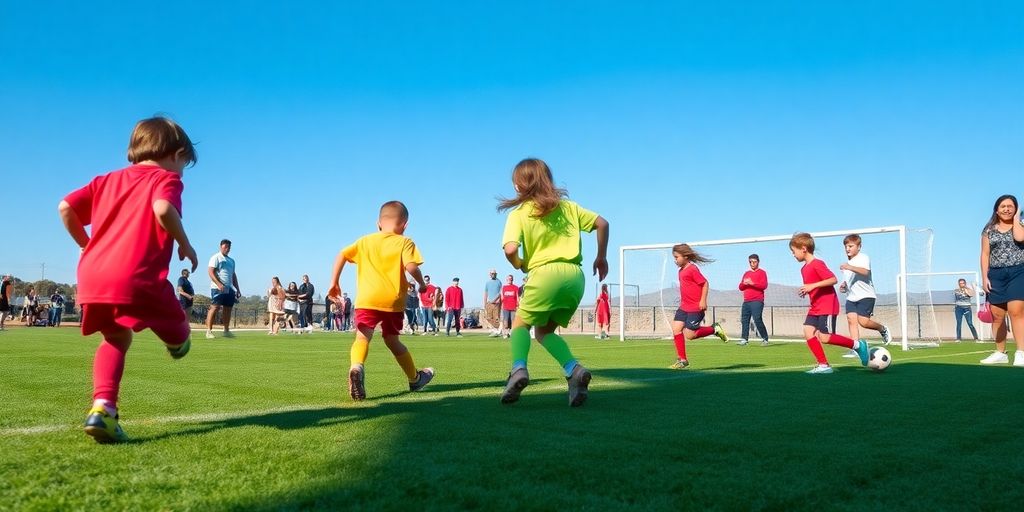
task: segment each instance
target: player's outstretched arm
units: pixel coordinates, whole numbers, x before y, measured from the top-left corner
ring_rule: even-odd
[[[514,269],[522,270],[522,261],[519,255],[519,245],[514,242],[507,242],[504,246],[504,252],[507,259]]]
[[[84,249],[87,245],[90,239],[79,217],[70,204],[62,200],[59,204],[58,208],[59,214],[64,225],[69,234],[80,248]]]
[[[422,273],[420,269],[418,264],[409,262],[411,263],[406,263],[405,268],[406,272],[411,275],[418,285],[418,290],[421,294],[427,291],[427,286],[423,278]]]
[[[609,240],[610,226],[607,220],[599,215],[594,224],[597,238],[597,253],[593,265],[593,273],[599,277],[599,281],[603,281],[607,277],[608,271],[607,252],[607,248]]]
[[[181,222],[180,213],[169,201],[162,199],[155,200],[152,206],[154,214],[162,228],[169,233],[178,244],[179,248],[178,252],[179,260],[183,260],[187,258],[192,264],[192,273],[198,268],[198,259],[196,253],[189,240]]]

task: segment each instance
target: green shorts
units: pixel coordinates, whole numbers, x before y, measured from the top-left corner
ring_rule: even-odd
[[[580,266],[574,263],[554,262],[530,270],[516,315],[525,323],[532,326],[543,326],[553,322],[566,328],[574,315],[583,297],[585,285],[585,278]]]

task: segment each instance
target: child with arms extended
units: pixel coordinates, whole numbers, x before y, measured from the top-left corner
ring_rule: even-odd
[[[839,304],[834,286],[838,280],[823,261],[814,256],[815,244],[813,237],[807,233],[798,233],[791,238],[790,249],[795,259],[804,264],[801,270],[803,284],[798,293],[809,298],[810,306],[804,324],[804,336],[808,345],[818,364],[806,373],[813,374],[832,374],[833,370],[825,355],[822,343],[834,345],[856,350],[863,366],[868,364],[868,347],[866,342],[854,340],[829,331],[835,329],[835,321],[839,311]]]
[[[103,339],[95,354],[93,370],[93,407],[89,410],[84,427],[85,433],[100,443],[124,443],[128,438],[119,424],[118,397],[127,352],[135,332],[148,328],[161,340],[172,358],[180,359],[188,353],[190,346],[190,326],[167,275],[173,246],[177,241],[179,260],[189,259],[194,272],[199,262],[181,223],[182,174],[185,167],[198,161],[193,145],[184,130],[170,119],[155,117],[138,122],[131,136],[127,155],[131,166],[93,179],[89,184],[68,194],[59,205],[60,217],[69,234],[82,249],[78,270],[78,303],[82,305],[81,331],[87,336],[100,331]],[[91,234],[84,228],[91,225]]]
[[[608,271],[606,256],[609,228],[608,222],[598,215],[565,198],[568,192],[555,186],[550,169],[542,160],[529,158],[519,162],[513,170],[512,180],[517,197],[501,200],[498,211],[509,211],[503,237],[503,246],[506,257],[513,267],[530,275],[512,325],[510,336],[512,367],[501,401],[504,405],[516,402],[529,382],[527,359],[531,344],[530,328],[535,327],[535,339],[562,365],[568,384],[569,403],[573,408],[582,405],[587,399],[591,373],[578,363],[564,339],[555,333],[558,326],[566,327],[575,314],[584,293],[585,279],[582,270],[581,232],[597,231],[597,254],[593,263],[593,272],[603,281]]]
[[[701,326],[704,320],[709,290],[709,283],[699,270],[698,264],[710,263],[712,260],[698,253],[687,244],[676,244],[672,250],[674,260],[679,269],[678,276],[680,291],[680,304],[672,323],[673,337],[677,353],[677,361],[670,366],[671,369],[684,369],[689,366],[686,350],[686,342],[714,334],[724,342],[728,342],[728,337],[719,323],[715,323],[711,326]]]
[[[424,261],[413,241],[403,235],[408,223],[409,213],[405,205],[397,200],[382,204],[379,215],[378,232],[363,236],[339,252],[334,264],[328,297],[337,304],[341,299],[340,277],[346,263],[357,264],[355,314],[356,338],[350,350],[351,362],[348,379],[349,396],[355,400],[365,399],[364,368],[370,342],[376,326],[380,325],[384,341],[407,377],[410,391],[418,391],[424,388],[434,376],[433,368],[417,370],[410,352],[398,337],[402,330],[408,284],[406,278],[406,272],[418,283],[419,292],[427,290],[419,266]]]

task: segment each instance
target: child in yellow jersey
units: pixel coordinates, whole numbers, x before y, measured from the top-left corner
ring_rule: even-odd
[[[540,159],[524,159],[513,170],[512,180],[517,194],[515,198],[502,200],[498,207],[499,211],[510,210],[502,239],[506,257],[513,267],[530,274],[509,335],[513,364],[501,401],[505,404],[515,403],[528,383],[527,358],[531,345],[530,330],[533,326],[535,338],[563,367],[568,384],[570,406],[579,407],[587,399],[591,373],[578,363],[563,338],[554,333],[558,326],[566,327],[578,308],[584,292],[585,280],[581,267],[582,257],[580,233],[597,230],[598,251],[593,264],[593,273],[603,280],[608,273],[607,252],[609,225],[605,219],[565,198],[568,192],[555,186],[549,166]]]
[[[364,365],[368,352],[368,346],[376,326],[380,324],[384,341],[407,376],[410,391],[419,391],[429,383],[435,374],[432,368],[417,369],[408,348],[401,342],[399,334],[403,326],[403,318],[407,286],[406,273],[415,278],[420,292],[426,291],[426,286],[419,268],[422,258],[413,241],[402,235],[407,227],[409,212],[405,205],[397,200],[382,204],[379,215],[378,232],[363,236],[339,252],[334,264],[328,298],[336,303],[341,302],[340,275],[346,263],[356,263],[357,293],[355,305],[356,338],[351,348],[351,364],[348,381],[349,392],[352,399],[361,400],[366,397],[364,382]]]

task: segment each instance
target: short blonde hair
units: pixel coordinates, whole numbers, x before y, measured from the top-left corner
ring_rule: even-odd
[[[790,241],[789,246],[792,248],[801,248],[806,250],[813,255],[815,248],[815,242],[812,236],[809,233],[801,232],[793,235]]]
[[[862,239],[860,235],[856,234],[851,234],[846,236],[843,240],[844,245],[848,243],[852,242],[859,246],[863,245],[862,244]]]
[[[131,135],[127,155],[128,161],[134,164],[149,160],[159,160],[173,155],[184,149],[184,157],[190,165],[194,165],[198,159],[193,143],[183,129],[171,119],[157,116],[139,121],[134,128]]]

